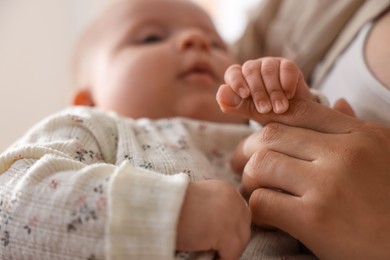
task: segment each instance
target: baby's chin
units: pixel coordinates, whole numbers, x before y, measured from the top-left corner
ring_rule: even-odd
[[[233,123],[242,124],[247,122],[247,120],[241,117],[226,114],[221,111],[216,101],[214,96],[212,97],[200,97],[192,98],[186,102],[179,102],[176,107],[177,116],[206,121],[220,123]]]

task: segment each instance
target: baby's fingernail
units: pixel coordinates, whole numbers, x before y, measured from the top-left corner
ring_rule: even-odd
[[[235,95],[231,97],[230,102],[231,100],[230,105],[233,106],[237,106],[241,103],[242,99],[240,96]]]
[[[289,100],[293,98],[294,97],[294,93],[292,92],[287,92],[286,95],[287,99]]]
[[[285,112],[288,108],[288,104],[289,105],[287,100],[276,100],[274,104],[274,112],[278,114]]]
[[[245,98],[249,97],[250,93],[249,89],[248,89],[244,87],[240,87],[238,91],[241,98],[245,99]]]
[[[233,89],[228,88],[227,91],[222,92],[222,96],[223,95],[221,98],[225,104],[226,105],[234,107],[239,105],[241,103],[242,99],[239,95],[232,90]]]
[[[272,108],[270,103],[268,102],[263,101],[259,102],[259,103],[257,107],[258,112],[263,114],[266,113],[270,112]]]

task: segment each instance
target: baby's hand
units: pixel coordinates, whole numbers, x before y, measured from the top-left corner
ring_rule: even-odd
[[[238,191],[231,185],[225,182],[217,180],[209,180],[205,181],[194,182],[189,184],[179,220],[176,246],[179,251],[204,251],[213,250],[217,251],[220,259],[239,259],[245,248],[250,238],[250,231],[251,219],[249,209]]]
[[[287,111],[289,106],[289,100],[293,98],[296,94],[306,96],[309,91],[303,77],[302,73],[296,64],[288,59],[268,57],[248,61],[242,65],[233,65],[228,68],[225,74],[225,85],[231,88],[241,99],[245,99],[251,97],[257,112],[264,114],[268,113],[272,111],[278,115]],[[226,95],[222,94],[218,101],[223,111],[224,109],[224,104],[232,102],[229,100],[225,100]]]

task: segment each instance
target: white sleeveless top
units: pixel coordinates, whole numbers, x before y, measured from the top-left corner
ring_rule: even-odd
[[[336,100],[343,97],[352,107],[358,118],[377,122],[390,127],[390,90],[383,85],[372,73],[367,66],[364,55],[364,49],[367,37],[373,24],[369,23],[362,28],[357,37],[352,43],[340,56],[333,68],[325,79],[320,85],[319,88],[324,95],[328,97],[332,106]]]

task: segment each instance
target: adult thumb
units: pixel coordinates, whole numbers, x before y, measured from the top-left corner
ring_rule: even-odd
[[[345,99],[341,98],[336,101],[333,107],[333,109],[344,114],[354,117],[356,117],[356,116],[352,108]]]

